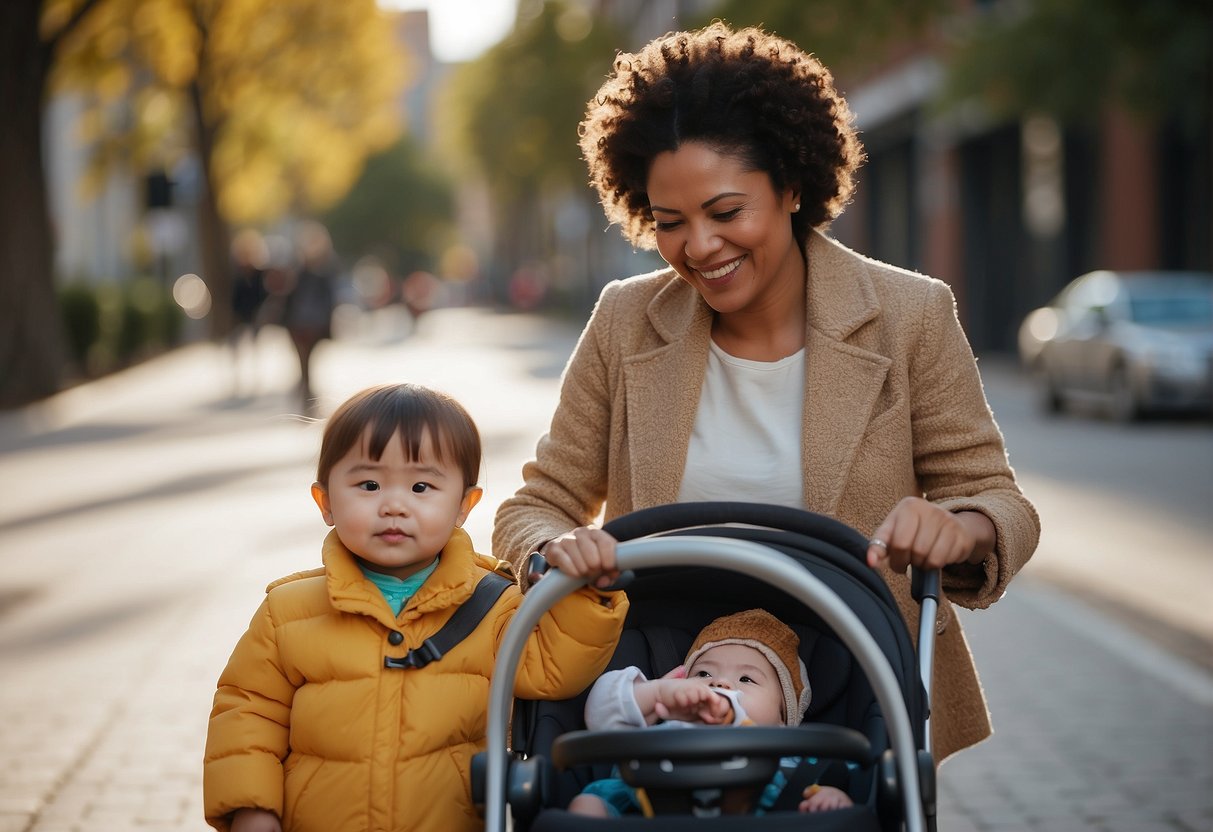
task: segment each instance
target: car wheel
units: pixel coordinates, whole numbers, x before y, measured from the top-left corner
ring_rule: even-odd
[[[1142,409],[1132,384],[1126,365],[1120,364],[1113,369],[1109,382],[1109,409],[1112,416],[1115,420],[1126,423],[1135,421],[1140,418]]]
[[[1042,363],[1038,365],[1035,373],[1038,390],[1038,397],[1041,409],[1046,413],[1052,415],[1061,413],[1064,407],[1064,401],[1058,384],[1053,374]]]

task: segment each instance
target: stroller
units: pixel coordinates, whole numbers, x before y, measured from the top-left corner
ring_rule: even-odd
[[[583,582],[554,571],[529,592],[502,640],[490,693],[486,748],[479,771],[487,832],[504,832],[508,805],[516,832],[578,832],[582,830],[780,830],[934,830],[934,766],[929,747],[928,703],[939,573],[914,574],[915,597],[921,605],[920,658],[886,583],[865,564],[867,540],[856,531],[828,517],[793,509],[749,503],[683,503],[642,510],[615,519],[603,527],[620,541],[617,553],[631,607],[609,670],[634,664],[653,679],[681,663],[696,633],[715,617],[753,607],[764,608],[795,630],[814,691],[804,725],[797,727],[723,727],[686,731],[584,731],[585,692],[572,699],[555,702],[512,701],[511,691],[523,645],[544,612]],[[760,787],[769,781],[785,755],[849,762],[851,808],[805,815],[782,803],[761,817],[730,815],[707,817],[695,808],[708,795],[733,786]],[[613,764],[630,785],[643,787],[656,815],[601,819],[572,815],[563,808],[589,781],[607,776]],[[784,792],[798,794],[802,785],[794,776]],[[512,710],[512,752],[505,735]]]

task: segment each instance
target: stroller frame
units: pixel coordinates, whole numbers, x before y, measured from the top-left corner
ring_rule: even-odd
[[[907,832],[925,832],[928,824],[920,798],[918,755],[913,728],[898,682],[881,650],[858,617],[827,585],[786,555],[764,544],[740,539],[690,535],[622,540],[616,550],[620,570],[671,566],[694,567],[708,566],[742,573],[778,587],[817,613],[842,640],[868,679],[887,724]],[[587,582],[553,570],[527,593],[502,639],[489,694],[486,737],[485,832],[505,832],[509,754],[507,742],[515,676],[525,644],[542,616],[558,601]],[[935,611],[934,589],[929,589],[924,596],[920,634],[920,673],[929,682]],[[937,584],[937,574],[928,576],[928,585]]]

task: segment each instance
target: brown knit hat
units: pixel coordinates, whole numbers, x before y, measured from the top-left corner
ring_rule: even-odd
[[[783,691],[785,721],[790,725],[799,725],[809,705],[811,692],[806,669],[798,654],[799,639],[792,629],[764,610],[752,609],[715,619],[705,627],[696,638],[684,662],[688,671],[696,659],[709,649],[724,644],[738,644],[754,648],[763,654],[775,669]]]

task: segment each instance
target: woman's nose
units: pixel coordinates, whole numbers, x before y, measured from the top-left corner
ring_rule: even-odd
[[[706,223],[689,222],[684,250],[687,257],[694,262],[703,263],[720,249],[720,239]]]

